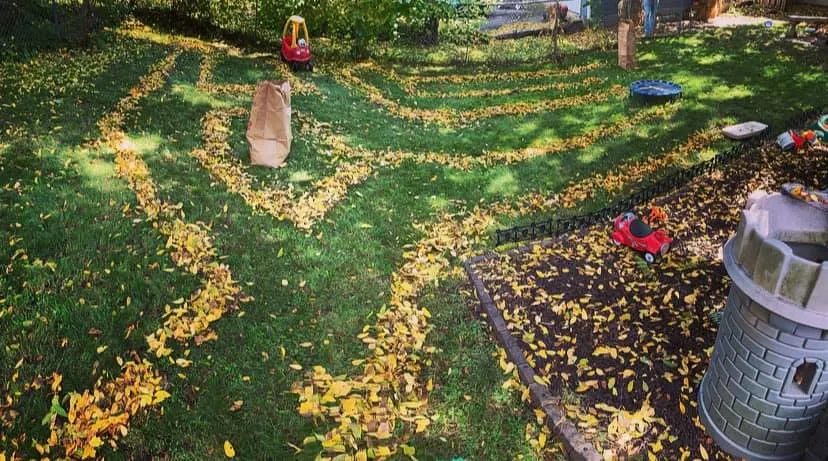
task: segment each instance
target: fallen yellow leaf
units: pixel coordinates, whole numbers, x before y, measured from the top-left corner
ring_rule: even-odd
[[[233,446],[230,442],[229,440],[225,440],[224,445],[224,452],[227,458],[234,458],[236,454],[235,450]]]

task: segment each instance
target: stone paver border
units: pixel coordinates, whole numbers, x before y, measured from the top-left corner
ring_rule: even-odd
[[[497,254],[490,252],[465,261],[463,265],[480,303],[477,312],[486,319],[492,328],[496,339],[505,350],[508,358],[515,366],[521,381],[528,389],[533,405],[544,412],[546,424],[564,446],[568,459],[575,461],[603,461],[603,457],[598,453],[593,444],[586,440],[571,420],[567,419],[565,410],[552,395],[546,387],[534,381],[536,374],[524,356],[519,344],[510,333],[505,320],[492,299],[474,268],[478,263],[497,258]],[[531,250],[531,246],[523,246],[506,252],[511,256]],[[551,239],[540,243],[544,246],[551,244]]]

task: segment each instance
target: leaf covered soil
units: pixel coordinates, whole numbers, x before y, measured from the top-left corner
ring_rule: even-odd
[[[697,388],[708,364],[717,329],[716,316],[724,307],[730,282],[721,260],[721,247],[735,233],[744,199],[754,190],[776,191],[785,182],[820,185],[828,168],[825,148],[816,148],[802,154],[784,154],[770,141],[743,157],[635,210],[646,217],[651,206],[661,207],[669,218],[659,225],[682,244],[649,267],[632,249],[613,245],[610,238],[613,223],[604,223],[530,247],[516,255],[503,255],[477,264],[475,268],[536,373],[572,418],[606,458],[644,456],[654,459],[714,459],[724,455],[706,434],[698,419]]]

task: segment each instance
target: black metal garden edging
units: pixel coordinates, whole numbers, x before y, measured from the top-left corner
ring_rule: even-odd
[[[612,204],[597,211],[566,218],[553,218],[495,231],[495,246],[499,245],[556,236],[602,222],[609,221],[621,213],[628,211],[658,196],[683,186],[691,180],[729,163],[751,151],[770,138],[774,128],[769,126],[758,136],[748,141],[740,143],[708,160],[671,174],[654,183],[646,185],[634,193],[616,201]],[[805,111],[785,123],[785,129],[793,129],[801,127],[811,119],[822,114],[824,110],[813,108]]]

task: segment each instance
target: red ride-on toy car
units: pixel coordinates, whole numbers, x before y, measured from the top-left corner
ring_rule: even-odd
[[[663,229],[654,230],[646,223],[640,219],[632,212],[626,212],[617,217],[614,222],[614,227],[612,235],[612,241],[617,245],[623,245],[644,253],[644,258],[647,263],[654,263],[656,255],[665,255],[669,250],[673,241]]]
[[[280,54],[283,61],[289,64],[293,71],[303,70],[313,71],[313,59],[310,48],[309,36],[307,27],[304,18],[297,16],[291,16],[286,22],[283,30],[281,48]]]

